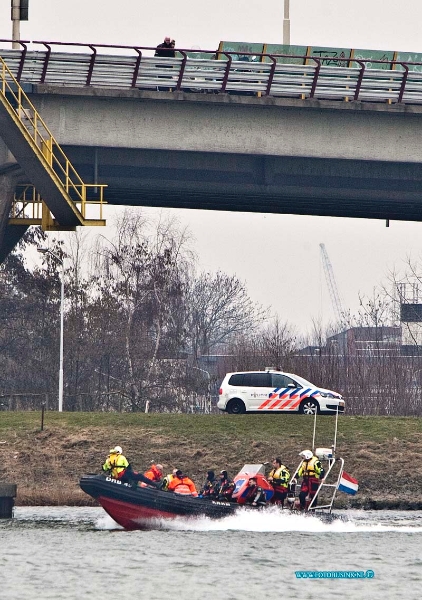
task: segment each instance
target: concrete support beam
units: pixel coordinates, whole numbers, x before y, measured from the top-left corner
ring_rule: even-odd
[[[19,165],[15,164],[15,165],[4,166],[0,167],[0,247],[2,244],[5,230],[7,225],[15,190],[19,176],[21,172]]]
[[[417,221],[422,220],[422,164],[375,161],[331,160],[308,158],[227,154],[114,148],[92,148],[71,146],[64,148],[80,174],[88,181],[97,173],[98,180],[108,184],[106,199],[112,204],[252,212],[296,214]]]
[[[20,166],[16,163],[9,164],[0,166],[0,263],[4,260],[7,255],[19,241],[27,229],[27,226],[9,226],[8,221],[16,186],[22,174]]]
[[[0,137],[0,168],[9,166],[16,163],[16,161],[14,157],[6,145]]]
[[[30,96],[61,145],[100,146],[124,148],[273,156],[306,157],[331,159],[407,162],[422,162],[422,112],[411,107],[384,107],[352,102],[323,102],[285,101],[229,96],[224,101],[216,95],[162,93],[160,98],[137,94],[137,90],[115,93],[111,90],[83,88],[78,89],[38,86],[43,93]]]

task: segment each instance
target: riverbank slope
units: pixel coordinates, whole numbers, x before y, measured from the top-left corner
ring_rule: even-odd
[[[268,462],[277,454],[293,471],[299,462],[298,452],[312,446],[314,418],[300,415],[224,415],[63,413],[45,413],[44,431],[40,431],[41,415],[35,412],[0,412],[0,458],[3,464],[0,481],[18,483],[17,505],[89,505],[92,501],[77,487],[81,474],[99,472],[111,446],[120,445],[136,470],[146,470],[152,462],[162,462],[167,473],[177,466],[192,477],[200,488],[208,469],[219,471],[225,467],[232,476],[246,463]],[[336,505],[370,508],[422,509],[422,418],[404,417],[361,417],[344,415],[339,417],[336,455],[345,458],[345,470],[359,481],[359,493],[354,497],[339,493]],[[329,447],[333,444],[335,418],[321,415],[316,422],[316,446]]]

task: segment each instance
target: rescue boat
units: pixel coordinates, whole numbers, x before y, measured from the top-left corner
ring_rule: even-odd
[[[128,530],[143,529],[150,529],[162,526],[163,521],[180,517],[187,518],[208,517],[214,519],[220,519],[234,514],[238,511],[250,509],[261,510],[276,506],[271,501],[274,491],[265,474],[265,464],[246,464],[233,479],[235,486],[230,502],[181,494],[162,490],[147,485],[135,486],[104,475],[85,475],[80,480],[81,489],[97,501],[104,509],[119,525]],[[338,488],[342,490],[341,486],[344,466],[344,459],[336,458],[337,414],[334,441],[332,448],[318,448],[313,452],[324,464],[324,476],[314,496],[308,500],[304,512],[301,508],[298,498],[300,486],[297,480],[301,461],[293,474],[287,498],[287,506],[283,510],[287,512],[300,512],[307,516],[315,516],[325,521],[330,521],[339,517],[331,512]],[[256,479],[257,484],[265,492],[266,504],[254,507],[245,503],[250,478]],[[312,449],[315,445],[316,414],[315,416]]]
[[[101,475],[85,475],[80,480],[80,486],[82,490],[96,500],[104,509],[119,525],[128,530],[145,529],[152,529],[162,526],[163,521],[174,519],[178,517],[189,518],[195,518],[203,516],[215,519],[220,519],[234,514],[240,510],[264,510],[268,507],[274,507],[270,500],[275,492],[265,476],[265,464],[246,464],[234,479],[235,487],[231,502],[190,496],[162,490],[147,486],[134,486],[128,483],[124,483],[119,480]],[[258,484],[265,492],[267,504],[255,507],[245,503],[245,498],[248,488],[248,481],[252,476],[256,479]],[[334,516],[331,512],[332,500],[328,506],[321,506],[321,511],[311,506],[305,514],[317,516],[331,520]],[[299,509],[293,486],[288,498],[287,508],[283,509],[286,513]],[[330,509],[323,512],[323,508]]]

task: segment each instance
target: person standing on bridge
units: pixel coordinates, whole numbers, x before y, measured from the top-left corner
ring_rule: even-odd
[[[175,44],[175,40],[171,40],[170,36],[166,36],[163,43],[159,44],[156,48],[155,57],[162,57],[175,58],[175,49],[174,51]]]
[[[171,58],[175,58],[175,49],[174,51],[175,44],[175,40],[171,40],[169,36],[166,36],[163,43],[159,44],[156,48],[155,57]],[[172,87],[162,87],[158,86],[156,91],[172,91]],[[155,66],[159,69],[163,68],[166,69],[172,69],[172,65],[168,65],[161,64]],[[158,75],[159,80],[168,78],[164,75]],[[172,79],[170,72],[169,74],[169,79]]]

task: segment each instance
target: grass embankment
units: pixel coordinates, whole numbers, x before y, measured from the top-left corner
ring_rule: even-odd
[[[0,481],[18,483],[17,505],[65,504],[76,505],[91,504],[90,499],[78,488],[78,478],[85,473],[99,472],[110,447],[119,443],[136,470],[145,470],[153,461],[162,463],[168,473],[176,466],[186,471],[199,486],[203,482],[207,469],[219,470],[225,467],[233,476],[243,464],[269,461],[278,454],[293,470],[298,464],[298,452],[311,446],[314,419],[305,416],[293,415],[207,415],[46,413],[44,431],[40,431],[40,413],[4,412],[0,415],[0,457],[3,465]],[[366,417],[340,416],[336,455],[344,457],[346,471],[359,480],[359,493],[354,497],[339,494],[338,499],[344,506],[372,508],[422,508],[422,418]],[[333,443],[334,417],[321,416],[317,422],[316,446],[328,447]]]

